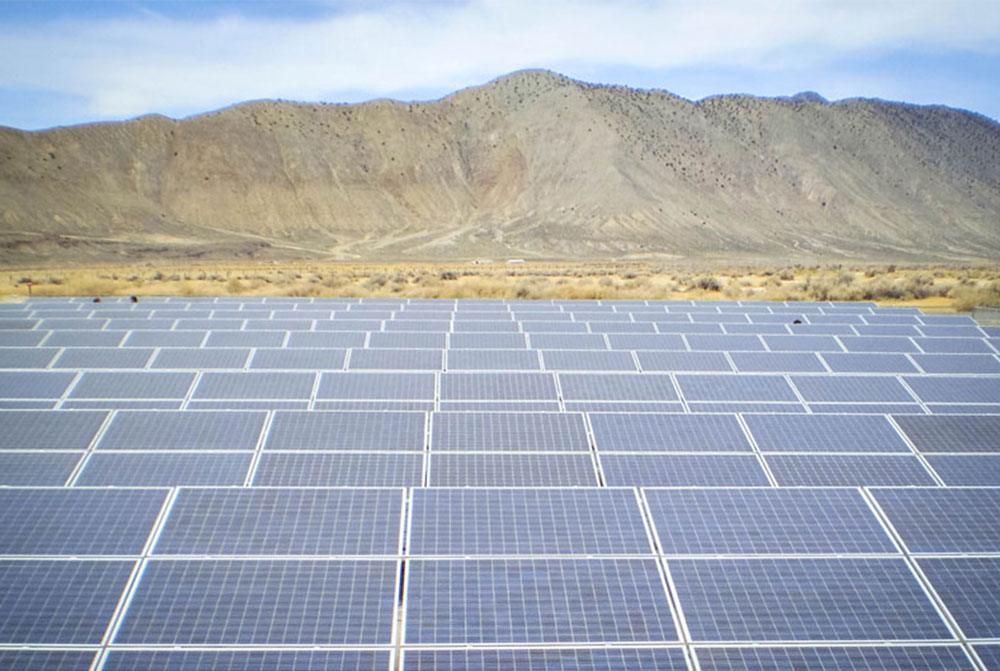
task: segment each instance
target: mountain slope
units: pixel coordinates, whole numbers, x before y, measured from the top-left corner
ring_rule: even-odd
[[[0,128],[0,262],[187,256],[388,260],[392,259],[696,257],[828,259],[839,258],[967,260],[1000,256],[1000,124],[960,110],[857,100],[827,103],[814,94],[779,100],[727,95],[693,103],[664,92],[589,85],[543,71],[524,71],[424,104],[377,101],[360,105],[314,105],[277,102],[250,102],[177,122],[158,116],[30,133]]]

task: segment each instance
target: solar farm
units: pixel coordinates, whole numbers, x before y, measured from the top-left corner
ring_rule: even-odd
[[[155,299],[33,299],[0,307],[0,669],[99,670],[514,669],[773,671],[792,669],[1000,670],[1000,327],[980,327],[970,318],[858,303],[663,302],[170,297]]]

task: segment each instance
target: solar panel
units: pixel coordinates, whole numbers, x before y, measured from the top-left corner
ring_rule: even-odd
[[[607,350],[607,344],[603,335],[597,334],[560,334],[531,333],[530,338],[530,345],[533,349],[566,350]]]
[[[992,669],[1000,665],[1000,645],[976,645],[974,649],[978,656],[984,663],[987,669]]]
[[[125,644],[352,645],[390,644],[398,569],[396,561],[311,560],[293,561],[257,560],[161,560],[149,562],[114,642]]]
[[[518,324],[510,319],[498,320],[480,320],[456,319],[452,325],[454,331],[467,333],[476,332],[485,335],[489,335],[512,334],[518,332]]]
[[[888,403],[896,402],[911,403],[915,400],[896,378],[885,376],[793,376],[792,382],[806,402],[864,402]]]
[[[590,671],[629,671],[635,669],[654,671],[681,671],[688,668],[682,651],[678,649],[662,648],[631,648],[569,649],[561,648],[505,649],[417,649],[404,651],[404,668],[417,671],[434,670],[443,671],[473,669],[493,670],[508,669],[515,671],[541,671],[549,669],[586,669]]]
[[[204,346],[209,348],[252,347],[280,347],[285,339],[286,333],[277,331],[259,331],[253,332],[211,331]],[[293,334],[297,336],[302,334]]]
[[[59,352],[59,348],[4,348],[0,349],[0,368],[7,369],[38,369],[45,368]]]
[[[135,563],[133,561],[1,560],[0,565],[0,641],[11,644],[48,644],[79,645],[100,643]]]
[[[0,449],[55,449],[78,450],[86,449],[108,414],[104,412],[79,412],[69,413],[58,411],[7,410],[0,412],[0,425],[3,429],[0,433]]]
[[[723,328],[726,333],[730,335],[772,335],[776,334],[787,335],[789,332],[783,320],[782,323],[756,323],[742,324],[738,323],[732,324],[725,324]]]
[[[848,352],[916,352],[920,351],[911,339],[906,337],[878,336],[840,336],[840,340]]]
[[[685,336],[692,350],[751,351],[764,351],[764,345],[756,335],[720,335],[698,334],[689,334]]]
[[[608,339],[612,348],[616,350],[685,350],[686,346],[682,337],[677,334],[636,334],[632,335],[616,334],[609,334]]]
[[[815,353],[795,352],[731,352],[730,356],[738,371],[743,372],[773,372],[792,373],[809,372],[820,373],[827,371]]]
[[[179,410],[183,404],[183,400],[179,399],[170,401],[113,399],[97,400],[76,400],[70,399],[62,402],[60,406],[61,410],[111,410],[115,409],[172,410]]]
[[[727,451],[748,452],[752,449],[734,415],[632,414],[591,414],[590,419],[597,448],[602,452],[621,451],[685,452],[690,451]]]
[[[874,669],[885,671],[970,671],[974,668],[960,646],[816,647],[755,647],[749,648],[720,647],[716,648],[698,648],[696,652],[702,671],[784,671],[790,669],[841,669],[845,671],[863,671]]]
[[[637,355],[642,371],[708,371],[731,372],[733,368],[723,352],[666,352],[638,351]]]
[[[995,557],[983,558],[935,558],[919,559],[917,563],[929,579],[932,586],[967,638],[1000,638],[1000,612],[996,607],[1000,594],[1000,558]]]
[[[611,486],[765,486],[770,482],[754,455],[624,454],[601,454],[600,461],[606,485]]]
[[[206,336],[206,332],[190,331],[135,331],[130,333],[123,343],[124,347],[200,347]]]
[[[968,452],[979,453],[1000,452],[1000,417],[982,416],[965,416],[959,417],[937,416],[902,416],[894,419],[917,449],[923,452],[939,453],[944,452]]]
[[[342,349],[363,347],[366,339],[366,334],[362,332],[332,331],[327,332],[321,331],[314,332],[290,332],[286,347],[291,348],[329,348]],[[268,347],[280,347],[283,339],[278,339],[279,341],[258,345]]]
[[[47,318],[39,321],[37,323],[39,329],[63,330],[97,330],[102,328],[109,322],[104,319],[70,318]],[[30,321],[24,321],[22,326],[13,328],[32,328],[36,322]]]
[[[19,649],[0,650],[0,668],[11,669],[17,669],[21,671],[89,671],[96,655],[94,650]]]
[[[408,555],[425,555],[493,556],[502,555],[589,555],[648,554],[652,551],[634,492],[626,489],[547,490],[543,489],[490,490],[478,489],[424,489],[414,491],[413,496]]]
[[[834,373],[910,373],[917,372],[914,366],[905,354],[895,353],[847,353],[826,352],[819,354]]]
[[[394,332],[402,335],[409,332],[418,333],[437,333],[442,334],[451,331],[451,322],[444,320],[431,320],[401,319],[397,318],[393,320],[388,320],[384,322],[384,329],[388,332]]]
[[[452,333],[449,339],[449,348],[457,349],[525,349],[527,345],[525,335],[518,333]]]
[[[919,336],[920,332],[915,325],[904,324],[898,325],[875,325],[855,324],[854,329],[860,336]]]
[[[215,349],[182,348],[178,349],[161,349],[152,361],[151,368],[158,369],[240,369],[244,368],[250,356],[250,349]]]
[[[85,372],[68,397],[75,399],[117,398],[121,399],[182,399],[187,395],[196,374],[192,372]]]
[[[115,450],[254,450],[265,418],[264,412],[212,411],[185,412],[181,411],[133,411],[119,413],[113,418],[104,435],[97,445],[98,449]]]
[[[925,372],[935,374],[988,374],[995,375],[1000,374],[1000,361],[995,356],[984,354],[916,354],[911,357]]]
[[[166,497],[165,490],[12,489],[0,491],[0,555],[93,555],[140,554]]]
[[[7,331],[0,331],[0,347],[30,347],[38,345],[50,332],[44,331]]]
[[[47,485],[52,486],[64,484],[80,459],[82,452],[65,453],[43,452],[0,452],[0,486],[38,486]]]
[[[635,363],[630,352],[614,351],[587,351],[554,350],[541,352],[546,370],[567,371],[636,371]]]
[[[669,642],[678,640],[670,607],[655,560],[561,559],[507,559],[503,560],[426,560],[409,562],[407,576],[405,643],[421,644],[500,643],[560,643]]]
[[[412,412],[276,412],[264,447],[269,450],[290,450],[419,451],[424,449],[425,414]]]
[[[560,374],[559,379],[564,398],[568,400],[630,400],[667,401],[678,400],[670,377],[666,375],[644,375],[640,376],[613,374]]]
[[[667,490],[648,489],[645,493],[663,554],[835,554],[896,552],[895,547],[864,500],[855,489],[748,489]]]
[[[376,348],[431,349],[445,349],[447,337],[444,333],[388,333],[372,332],[369,336],[369,347]]]
[[[796,402],[797,398],[794,392],[783,377],[763,375],[678,375],[677,380],[685,398],[690,401],[785,401]]]
[[[200,671],[309,671],[315,669],[322,669],[330,671],[358,671],[379,669],[389,671],[391,654],[388,650],[224,650],[141,650],[115,649],[110,652],[102,671],[189,671],[194,668]]]
[[[537,352],[525,350],[473,349],[449,350],[447,356],[447,369],[452,370],[539,370],[541,367]]]
[[[208,372],[204,373],[193,394],[194,399],[309,399],[314,385],[315,372]]]
[[[437,452],[430,456],[430,485],[450,487],[524,487],[593,486],[598,485],[592,459],[589,454],[540,454],[484,453],[466,454]]]
[[[619,334],[653,334],[656,332],[651,322],[606,321],[590,321],[590,326],[591,332],[596,333]]]
[[[212,319],[182,319],[176,320],[174,329],[179,330],[213,330],[217,331],[224,330],[242,330],[246,321],[242,319],[228,319],[214,318]]]
[[[557,395],[554,377],[549,373],[471,373],[451,374],[445,373],[440,376],[440,395],[442,400],[518,400],[557,400]],[[449,361],[455,352],[449,354]]]
[[[157,486],[163,487],[182,486],[242,486],[251,463],[252,453],[232,453],[204,452],[199,453],[99,452],[89,456],[76,484],[96,486],[138,487]]]
[[[75,377],[74,373],[31,371],[0,371],[0,398],[58,398],[63,394]]]
[[[546,320],[534,320],[528,319],[521,322],[522,329],[525,333],[534,334],[540,334],[583,333],[587,333],[587,324],[580,322],[574,322],[569,320],[569,316],[567,313],[565,320],[555,320],[553,315],[546,315]]]
[[[560,412],[559,402],[555,401],[440,401],[440,411],[496,412]]]
[[[949,486],[1000,486],[1000,455],[928,455],[926,459],[941,479]]]
[[[421,486],[423,482],[423,453],[352,453],[348,452],[330,453],[301,453],[265,452],[261,457],[253,482],[257,486],[303,487],[307,486],[334,487],[384,487]]]
[[[995,522],[1000,515],[1000,490],[980,489],[943,488],[926,490],[884,489],[875,490],[875,497],[911,552],[1000,552],[1000,529]]]
[[[427,350],[415,349],[411,350],[393,349],[376,350],[372,349],[357,349],[352,350],[348,366],[353,370],[369,369],[374,370],[441,370],[443,366],[442,350]]]
[[[772,453],[766,456],[766,460],[779,485],[784,486],[910,486],[923,485],[932,486],[937,484],[916,457],[900,455],[797,455]]]
[[[981,378],[967,377],[914,377],[905,377],[906,382],[924,402],[955,403],[972,403],[995,402],[1000,398],[1000,377],[985,377]]]
[[[431,449],[453,451],[549,451],[590,450],[582,415],[567,413],[560,414],[544,413],[437,413],[432,417]]]
[[[156,555],[311,555],[334,556],[359,555],[395,555],[399,553],[402,509],[401,489],[185,489],[179,494],[154,550]]]
[[[322,373],[316,399],[434,399],[435,377],[429,373],[394,373],[377,375],[353,372],[344,373]]]
[[[770,452],[910,452],[909,447],[892,426],[884,417],[867,415],[863,416],[845,415],[805,415],[795,416],[759,415],[746,415],[745,420],[761,451]]]
[[[979,338],[933,337],[913,339],[922,351],[928,353],[959,353],[974,354],[978,353],[993,354],[994,350],[988,345],[986,340]]]
[[[845,558],[811,558],[807,559],[723,559],[669,560],[668,564],[693,641],[750,641],[887,640],[950,639],[950,632],[903,559]]]
[[[319,370],[339,370],[343,368],[346,354],[346,350],[324,349],[257,349],[250,362],[250,369]]]

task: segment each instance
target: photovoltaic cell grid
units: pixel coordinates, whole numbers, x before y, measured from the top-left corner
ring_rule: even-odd
[[[153,302],[36,301],[0,335],[0,450],[0,485],[233,488],[251,481],[252,489],[181,489],[176,496],[104,668],[388,667],[393,607],[400,595],[398,551],[405,519],[407,570],[456,562],[469,580],[450,582],[444,599],[468,612],[484,595],[528,595],[505,613],[488,613],[457,634],[402,643],[403,668],[426,666],[684,668],[684,655],[671,637],[641,637],[591,585],[614,586],[623,561],[657,566],[652,552],[665,553],[691,631],[706,621],[737,620],[752,647],[694,648],[702,668],[785,668],[799,664],[833,668],[971,668],[956,645],[888,646],[866,642],[954,639],[949,632],[926,634],[923,606],[885,566],[905,565],[866,497],[893,528],[966,633],[979,641],[998,636],[990,608],[997,589],[996,489],[957,489],[961,485],[1000,485],[998,409],[1000,357],[970,323],[866,306],[699,303],[486,303],[239,298]],[[166,489],[7,489],[0,492],[0,523],[8,568],[27,562],[4,586],[7,632],[0,644],[97,646],[167,496]],[[676,564],[792,562],[754,575],[755,605],[744,606],[744,591],[699,609],[687,607]],[[0,650],[23,668],[90,667],[94,651]],[[302,645],[385,646],[382,651],[191,650],[184,645],[280,645],[310,640]],[[765,641],[839,641],[843,630],[870,629],[864,618],[878,623],[863,645],[765,648]],[[120,582],[88,593],[61,565],[107,572],[124,566]],[[521,648],[470,650],[411,648],[449,644],[445,639]],[[417,601],[408,618],[431,614],[413,627],[450,629]],[[383,571],[354,570],[371,563],[388,566],[384,604],[373,597]],[[563,613],[579,612],[580,590],[588,594],[583,634]],[[181,645],[176,651],[115,649],[134,635],[138,645]],[[821,560],[829,577],[815,580],[800,566]],[[469,571],[490,561],[521,570]],[[612,648],[532,648],[553,642]],[[643,583],[652,595],[666,594],[660,578]],[[558,580],[538,562],[563,562]],[[478,447],[462,448],[464,420]],[[348,597],[331,610],[328,591]],[[579,569],[583,562],[604,563],[597,573]],[[873,596],[870,581],[890,584]],[[921,555],[974,552],[981,557]],[[975,646],[986,661],[992,648]],[[42,622],[54,606],[60,617]]]

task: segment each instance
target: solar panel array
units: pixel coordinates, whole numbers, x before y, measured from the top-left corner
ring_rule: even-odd
[[[0,665],[20,669],[756,669],[1000,669],[1000,331],[963,318],[860,303],[431,300],[227,297],[126,300],[40,299],[0,305]]]

